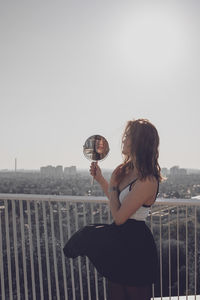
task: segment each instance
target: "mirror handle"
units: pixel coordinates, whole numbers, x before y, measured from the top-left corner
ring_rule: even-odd
[[[91,186],[93,186],[94,182],[94,176],[92,176],[91,182]],[[97,160],[93,160],[94,163],[95,161],[97,165],[98,163],[98,161]],[[96,174],[95,173],[95,175],[96,175]]]

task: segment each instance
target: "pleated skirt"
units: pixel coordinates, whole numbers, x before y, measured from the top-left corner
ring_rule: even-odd
[[[63,250],[65,255],[69,258],[74,258],[78,256],[87,256],[101,275],[113,282],[130,286],[141,286],[154,283],[156,280],[158,269],[158,262],[157,251],[154,239],[150,230],[144,221],[138,221],[133,219],[129,219],[123,225],[109,224],[93,224],[83,227],[72,236],[66,244]]]

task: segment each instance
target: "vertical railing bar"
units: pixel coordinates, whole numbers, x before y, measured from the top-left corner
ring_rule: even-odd
[[[2,300],[5,300],[5,288],[4,271],[4,266],[3,253],[3,249],[2,232],[2,226],[1,215],[1,211],[0,214],[0,268],[1,284],[1,292]]]
[[[12,282],[11,262],[10,243],[9,225],[8,216],[8,200],[5,200],[5,213],[6,229],[6,240],[7,256],[8,272],[9,288],[9,300],[13,300]]]
[[[108,203],[108,222],[110,225],[111,221],[111,213],[110,208]]]
[[[43,282],[42,269],[41,260],[42,262],[41,254],[40,239],[39,224],[38,209],[38,204],[35,200],[34,204],[35,212],[36,229],[36,233],[37,247],[38,259],[39,275],[40,291],[40,299],[43,300],[44,298]]]
[[[73,264],[73,260],[74,259],[70,258],[70,268],[71,274],[72,286],[72,290],[73,300],[75,300],[76,299],[75,288],[74,271]],[[70,222],[69,207],[69,202],[67,202],[67,220],[68,236],[68,240],[71,236],[71,229]]]
[[[107,300],[106,291],[106,283],[105,278],[103,278],[103,282],[104,296],[104,300]],[[103,223],[102,210],[102,202],[100,205],[100,223]]]
[[[196,300],[197,288],[197,208],[195,205],[195,234],[194,232],[195,236],[195,300]]]
[[[171,210],[172,209],[168,208],[168,229],[169,245],[169,299],[171,300],[171,229],[170,224]]]
[[[177,289],[178,295],[178,300],[180,295],[179,280],[179,208],[177,205],[177,281],[178,285],[177,285],[178,287],[178,291]]]
[[[151,207],[150,214],[150,228],[153,235],[153,218],[152,209]],[[152,294],[153,300],[154,300],[155,294],[155,287],[153,282],[152,287]]]
[[[186,205],[186,299],[188,300],[188,208]]]
[[[30,254],[31,270],[31,277],[32,287],[32,291],[33,299],[35,300],[36,298],[35,281],[35,272],[34,267],[33,250],[33,246],[32,235],[32,231],[31,214],[30,207],[30,203],[28,200],[27,205],[28,221],[29,240],[29,250]]]
[[[45,205],[46,205],[45,201],[42,201],[43,218],[44,228],[45,244],[46,263],[47,273],[48,290],[49,300],[53,299],[52,298],[51,284],[50,271],[49,254],[48,236],[47,227],[46,209]]]
[[[91,284],[90,280],[89,267],[89,261],[87,256],[86,259],[86,270],[87,278],[88,294],[88,300],[91,300]],[[87,222],[86,219],[86,215],[85,202],[83,208],[84,217],[83,222],[84,220],[84,225],[85,227]]]
[[[27,272],[26,254],[25,243],[25,230],[24,219],[23,204],[23,200],[19,200],[20,210],[20,219],[21,231],[22,245],[22,249],[23,265],[24,283],[25,299],[28,299],[28,289]]]
[[[59,222],[60,235],[61,249],[62,266],[63,272],[64,288],[64,290],[65,300],[68,300],[67,286],[66,269],[66,265],[64,259],[63,249],[64,245],[63,235],[62,218],[61,207],[60,202],[58,202],[58,206]]]
[[[111,213],[109,204],[107,204],[108,218],[108,224],[112,223],[111,222]],[[107,287],[107,286],[106,285],[106,287]]]
[[[160,285],[161,299],[163,298],[162,296],[163,294],[163,292],[162,287],[163,289],[162,280],[162,217],[161,219],[162,215],[162,210],[160,213]]]
[[[81,300],[83,300],[83,288],[82,279],[81,264],[81,260],[79,255],[78,259],[78,263],[79,277],[79,282],[80,290]],[[78,227],[78,215],[77,206],[77,202],[75,205],[75,224],[76,232],[79,228]]]
[[[33,250],[32,234],[32,230],[31,215],[30,207],[30,203],[28,200],[27,205],[28,218],[29,240],[29,248],[30,254],[31,270],[31,277],[32,287],[32,291],[33,299],[36,300],[36,296],[35,283],[35,272],[34,267]]]
[[[16,207],[15,200],[13,200],[12,203],[12,207],[13,227],[13,232],[14,250],[14,255],[16,275],[16,281],[17,295],[17,299],[21,300],[20,299],[20,288],[19,275],[20,277],[19,271],[19,267],[18,250],[17,232],[16,215]]]
[[[96,296],[96,300],[99,300],[98,286],[97,273],[96,267],[94,270],[95,280],[95,288]],[[94,213],[93,204],[92,202],[91,208],[92,222],[93,224],[94,222]]]
[[[51,202],[49,202],[50,210],[50,216],[51,230],[52,240],[53,256],[54,273],[55,275],[56,291],[57,300],[60,300],[60,292],[58,278],[57,260],[56,253],[55,236],[54,223],[52,207],[53,203]]]

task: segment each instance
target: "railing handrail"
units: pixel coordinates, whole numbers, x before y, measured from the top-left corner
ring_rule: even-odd
[[[0,194],[0,200],[17,200],[36,201],[40,201],[61,202],[80,202],[99,203],[108,203],[108,201],[107,197],[101,196],[84,196],[62,195],[51,195],[29,194],[17,194],[4,193]],[[192,205],[196,206],[200,206],[200,200],[196,198],[185,199],[173,198],[157,198],[155,202],[155,205],[174,205],[178,206],[185,205],[191,206]]]

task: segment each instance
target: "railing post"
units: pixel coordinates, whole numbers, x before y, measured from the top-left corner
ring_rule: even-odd
[[[8,215],[8,200],[5,200],[4,204],[5,206],[5,216],[6,232],[6,236],[7,254],[7,263],[8,271],[9,289],[9,300],[13,300],[13,296],[12,281],[11,261],[10,244],[9,220]]]
[[[5,288],[4,271],[3,254],[3,247],[2,230],[1,215],[1,211],[0,214],[0,269],[1,285],[1,294],[2,300],[5,300]]]

